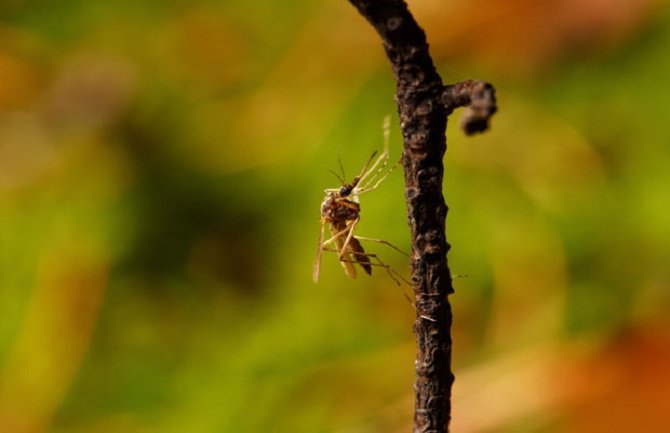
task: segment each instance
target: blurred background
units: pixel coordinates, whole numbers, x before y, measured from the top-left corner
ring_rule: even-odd
[[[394,83],[377,36],[347,1],[159,1],[7,0],[0,2],[0,431],[4,433],[71,432],[410,432],[413,407],[414,311],[392,280],[381,272],[347,279],[334,256],[324,255],[320,283],[311,282],[323,188],[337,186],[338,158],[350,179],[382,142],[382,118],[392,113],[391,153],[399,159],[402,146],[393,99]],[[445,188],[450,211],[447,222],[456,292],[454,296],[454,432],[670,432],[670,178],[670,11],[665,2],[650,0],[409,0],[410,7],[425,30],[445,84],[475,77],[495,83],[500,108],[488,133],[467,139],[458,128],[458,112],[449,119]],[[377,191],[362,198],[361,235],[386,239],[409,251],[401,171],[395,171]],[[366,246],[407,277],[407,259],[384,245]]]

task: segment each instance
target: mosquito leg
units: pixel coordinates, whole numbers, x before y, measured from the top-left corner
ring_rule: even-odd
[[[389,145],[390,127],[390,116],[385,116],[383,123],[384,151],[383,151],[375,162],[375,163],[366,170],[366,166],[359,177],[359,182],[363,181],[366,178],[372,173],[374,173],[373,178],[377,176],[384,168],[388,164],[389,153],[388,149]],[[377,170],[377,166],[383,161],[382,167]]]
[[[355,178],[354,182],[359,183],[370,171],[374,169],[378,163],[379,159],[377,159],[373,164],[372,162],[376,155],[377,155],[377,151],[374,151],[368,159],[362,169],[359,175]]]
[[[323,248],[323,251],[328,252],[332,252],[339,253],[339,250],[332,248]]]
[[[350,230],[349,226],[348,226],[336,233],[330,238],[322,242],[323,247],[324,246],[330,244]]]
[[[340,259],[343,258],[347,250],[349,244],[353,235],[354,229],[357,224],[360,220],[360,218],[357,218],[353,220],[352,221],[348,226],[349,231],[345,240],[341,248],[340,255]]]
[[[383,244],[391,248],[404,255],[409,257],[411,255],[404,251],[389,242],[385,240],[379,239],[360,236],[356,236],[355,235],[356,239],[366,241],[375,242]]]
[[[371,263],[372,265],[376,265],[384,268],[389,276],[396,284],[400,289],[403,296],[410,305],[416,312],[416,308],[411,298],[406,291],[402,288],[403,284],[402,283],[411,288],[412,284],[398,272],[390,266],[386,264],[375,254],[368,254],[369,258],[377,262],[378,263]]]
[[[375,253],[367,253],[356,252],[352,253],[355,258],[364,256],[376,261],[376,263],[370,263],[371,265],[383,267],[396,283],[401,280],[410,287],[412,285],[406,279],[391,267],[382,262],[380,258]],[[363,237],[359,236],[355,236],[356,239],[361,240],[372,241],[384,244],[396,250],[403,255],[409,256],[409,255],[392,244],[385,240]],[[342,252],[347,250],[345,249],[350,241],[349,236],[343,245],[341,250],[330,248],[323,248],[324,251],[337,252],[340,256],[340,260],[346,262],[347,260],[343,258]],[[350,234],[353,233],[354,223],[350,225],[351,230]],[[339,237],[345,231],[343,230],[334,237]],[[325,246],[327,241],[322,244]],[[353,221],[357,223],[358,219]],[[356,262],[353,259],[351,262]]]
[[[365,257],[380,261],[376,254],[370,253],[354,253],[353,255],[356,257]],[[390,270],[399,275],[399,273],[393,269],[390,265],[385,265],[387,264],[376,262],[378,263],[370,263],[370,267],[371,266],[386,268]],[[323,251],[326,252],[339,253],[339,250],[332,248],[324,248]],[[341,261],[349,263],[358,263],[358,261],[350,259],[344,258]]]
[[[389,157],[388,153],[386,150],[381,154],[380,154],[378,158],[372,166],[370,167],[368,171],[362,174],[359,180],[359,183],[365,180],[367,184],[373,179],[378,176],[380,172],[382,172],[387,165]]]
[[[362,186],[357,190],[357,194],[361,194],[373,191],[378,188],[381,183],[400,165],[400,159],[387,171],[380,177],[376,175],[371,178]],[[386,166],[386,164],[383,165]]]
[[[389,157],[388,148],[385,148],[373,165],[369,169],[369,170],[361,175],[359,179],[359,184],[365,180],[364,185],[370,185],[382,173],[388,164]]]
[[[379,258],[377,254],[371,253],[355,253],[353,257],[359,257],[364,256],[374,261],[374,263],[369,263],[374,266],[378,266],[384,268],[388,275],[393,279],[396,284],[401,285],[401,281],[407,285],[411,287],[411,283],[407,280],[398,272],[390,266],[386,264]]]
[[[370,265],[376,266],[383,267],[386,271],[389,276],[398,286],[402,287],[402,282],[406,285],[411,288],[412,284],[397,271],[390,266],[386,264],[375,254],[369,254],[367,253],[364,255],[373,260],[377,262]],[[403,289],[401,289],[403,296],[412,307],[416,312],[416,308],[409,294]],[[426,320],[433,321],[435,320],[425,316],[421,315],[420,317]]]
[[[393,272],[394,272],[394,276],[399,273],[396,271],[389,265],[377,263],[370,263],[370,266],[385,268]],[[359,263],[357,260],[347,259],[346,258],[341,260],[342,262],[349,263]],[[373,258],[374,260],[374,254],[369,254],[365,253],[367,254],[357,254],[357,256],[364,256],[368,258]],[[340,252],[334,249],[324,249],[324,251],[329,252],[339,253]]]
[[[316,257],[313,269],[313,280],[315,283],[318,282],[320,270],[322,253],[324,249],[324,244],[323,239],[325,227],[326,223],[324,218],[321,218],[321,223]]]
[[[370,263],[370,266],[380,267],[384,269],[392,280],[400,287],[404,284],[409,287],[412,287],[412,284],[397,271],[390,266],[382,262],[376,254],[366,253],[356,253],[355,256],[364,256],[375,261]],[[410,296],[403,290],[402,291],[403,296],[414,309],[414,306]],[[341,259],[342,262],[349,263],[360,263],[356,260],[346,259]],[[330,248],[324,248],[323,250],[327,252],[339,253],[338,250]]]

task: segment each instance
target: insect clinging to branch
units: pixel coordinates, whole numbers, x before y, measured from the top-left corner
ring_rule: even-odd
[[[321,214],[321,221],[317,255],[314,266],[313,275],[314,282],[318,282],[323,251],[336,252],[346,274],[351,278],[355,278],[357,273],[354,265],[360,266],[369,276],[372,272],[372,266],[383,267],[396,283],[402,278],[380,260],[376,254],[366,253],[360,241],[370,241],[384,244],[404,254],[402,250],[384,240],[364,237],[354,235],[355,229],[360,220],[360,210],[359,196],[375,190],[398,165],[398,163],[388,168],[389,156],[388,148],[390,119],[387,115],[384,121],[384,151],[377,156],[377,152],[373,153],[366,163],[358,176],[354,177],[350,183],[346,183],[344,179],[340,178],[342,185],[338,188],[330,188],[325,190],[325,196],[320,208]],[[331,237],[324,240],[325,226],[330,226]]]

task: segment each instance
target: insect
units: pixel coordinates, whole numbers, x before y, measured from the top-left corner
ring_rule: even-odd
[[[398,285],[398,276],[394,275],[394,271],[374,254],[367,253],[361,244],[361,240],[377,242],[387,245],[403,254],[407,254],[385,240],[363,237],[354,235],[355,229],[360,220],[360,210],[359,196],[365,193],[374,191],[398,165],[398,162],[388,169],[389,153],[388,148],[389,126],[390,120],[388,116],[384,122],[384,151],[377,156],[377,152],[373,153],[364,166],[359,175],[354,177],[350,183],[346,183],[343,178],[338,176],[342,184],[339,188],[330,188],[325,190],[325,196],[320,208],[321,214],[321,221],[319,239],[316,258],[313,271],[313,281],[318,282],[323,251],[336,252],[346,274],[351,278],[355,278],[357,274],[355,265],[359,265],[368,276],[372,273],[372,266],[382,266]],[[332,236],[324,241],[325,226],[329,226]]]

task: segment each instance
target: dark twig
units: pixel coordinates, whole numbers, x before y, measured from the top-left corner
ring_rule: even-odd
[[[451,368],[451,334],[452,312],[447,296],[453,292],[452,282],[446,256],[450,247],[445,237],[445,221],[447,209],[442,192],[443,158],[446,148],[445,132],[448,115],[457,107],[467,106],[462,125],[466,133],[480,132],[488,128],[489,118],[496,110],[494,89],[491,85],[480,81],[467,81],[445,87],[431,60],[425,35],[414,19],[403,0],[349,0],[373,26],[381,38],[396,79],[396,99],[404,142],[403,163],[405,174],[405,193],[413,247],[411,261],[412,280],[417,316],[414,327],[417,339],[414,433],[441,433],[447,431],[451,412],[451,389],[454,378]]]

